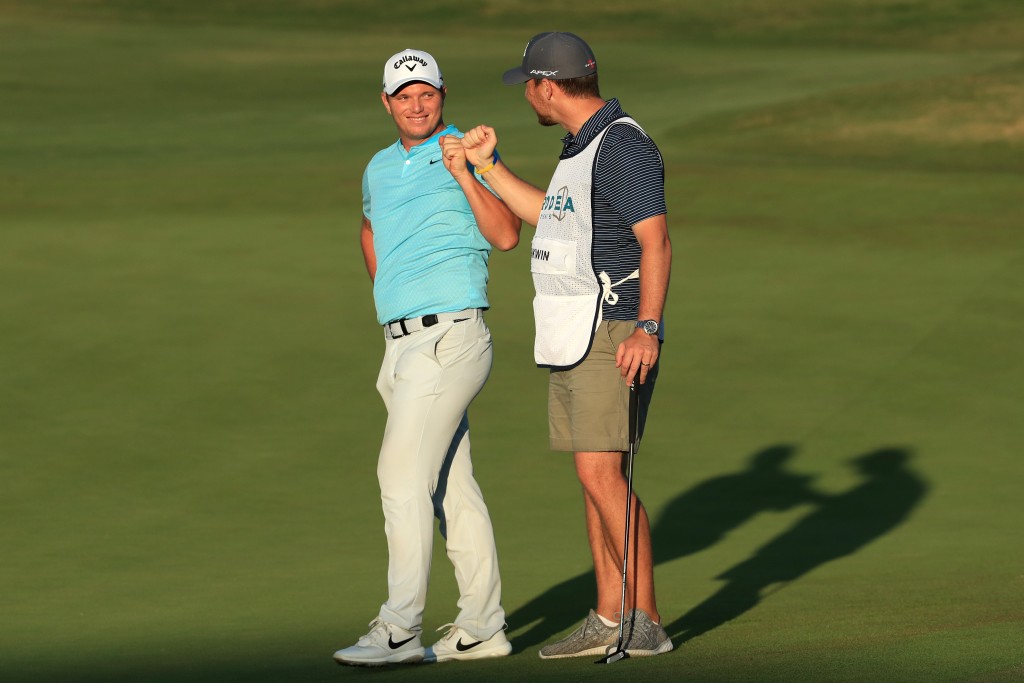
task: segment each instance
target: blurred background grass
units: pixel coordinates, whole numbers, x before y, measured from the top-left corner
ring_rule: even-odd
[[[360,635],[384,598],[385,551],[374,470],[384,413],[373,387],[382,346],[357,245],[360,176],[368,158],[396,136],[377,99],[382,61],[406,46],[437,55],[451,90],[445,120],[465,128],[483,121],[498,128],[504,158],[526,178],[545,186],[560,148],[558,131],[540,129],[518,90],[499,83],[531,34],[572,29],[592,43],[601,64],[602,86],[652,133],[665,155],[675,259],[665,363],[636,481],[655,523],[659,599],[678,652],[607,669],[580,662],[539,662],[533,651],[583,617],[593,595],[577,490],[568,460],[546,450],[545,375],[533,367],[527,249],[492,256],[491,314],[497,356],[490,383],[472,408],[476,467],[496,524],[514,654],[510,660],[379,672],[384,678],[589,680],[593,679],[1010,681],[1024,676],[1019,645],[1023,620],[1019,501],[1024,290],[1020,231],[1024,140],[1024,5],[1011,1],[839,0],[600,3],[514,1],[403,7],[362,1],[134,2],[127,0],[0,0],[0,613],[0,661],[4,680],[322,680],[366,674],[334,666],[328,655]],[[425,625],[429,631],[452,619],[457,592],[439,547]]]

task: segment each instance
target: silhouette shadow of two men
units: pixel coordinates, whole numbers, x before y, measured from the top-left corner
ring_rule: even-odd
[[[808,503],[815,508],[786,531],[762,546],[754,555],[718,576],[726,581],[725,587],[665,628],[678,645],[735,618],[758,604],[767,588],[776,583],[792,581],[824,563],[848,555],[899,525],[923,497],[928,487],[907,466],[911,452],[895,448],[880,449],[850,461],[865,480],[848,491],[834,495],[820,493],[811,486],[814,476],[792,473],[784,467],[797,451],[793,445],[779,444],[753,453],[745,470],[707,479],[676,497],[665,507],[652,527],[654,562],[658,565],[706,550],[724,538],[726,534],[764,511],[783,511]],[[594,574],[590,570],[555,585],[506,617],[512,627],[534,625],[516,638],[517,648],[526,648],[542,643],[580,621],[594,596]]]
[[[717,592],[665,629],[680,643],[688,641],[739,616],[757,605],[772,585],[793,582],[819,566],[854,553],[870,542],[885,535],[905,521],[927,492],[926,483],[907,467],[911,453],[905,449],[885,448],[853,459],[851,463],[863,478],[862,482],[849,490],[835,495],[818,495],[814,510],[760,548],[748,559],[717,576],[727,583]]]

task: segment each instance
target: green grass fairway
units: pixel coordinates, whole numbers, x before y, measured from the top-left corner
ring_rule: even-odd
[[[1018,0],[734,0],[642,0],[592,5],[556,0],[396,5],[365,0],[0,0],[0,679],[6,683],[416,681],[1007,682],[1024,680],[1024,423],[1024,5]],[[569,458],[546,448],[546,374],[533,366],[528,243],[492,258],[490,325],[495,339],[495,370],[472,410],[475,467],[496,526],[513,656],[503,660],[366,671],[335,666],[330,654],[363,634],[385,596],[386,551],[374,468],[385,415],[374,385],[383,345],[357,243],[361,172],[372,154],[397,137],[377,98],[383,59],[406,46],[436,54],[449,81],[448,123],[496,126],[504,159],[523,176],[544,185],[556,163],[561,130],[539,128],[519,89],[499,82],[534,33],[552,29],[577,31],[592,43],[601,65],[603,95],[618,97],[659,143],[665,158],[675,259],[662,373],[635,479],[654,527],[659,605],[677,650],[665,656],[596,668],[588,660],[541,662],[535,652],[582,620],[594,597],[578,489]],[[439,542],[424,627],[427,640],[455,615],[457,590]]]

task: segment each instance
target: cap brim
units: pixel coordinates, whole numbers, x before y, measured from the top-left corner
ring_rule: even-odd
[[[521,65],[505,72],[502,79],[505,85],[512,85],[524,83],[529,80],[531,80],[531,76],[523,71]]]
[[[392,86],[390,90],[385,89],[384,91],[387,95],[392,96],[402,89],[409,85],[416,83],[426,84],[439,90],[444,86],[440,86],[428,80],[414,78],[410,78]]]

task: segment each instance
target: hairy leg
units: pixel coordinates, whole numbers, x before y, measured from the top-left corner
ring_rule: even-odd
[[[577,452],[575,456],[576,471],[583,488],[589,542],[594,562],[598,596],[596,612],[614,621],[620,608],[627,482],[623,470],[624,454],[616,452]],[[627,576],[626,609],[637,608],[644,610],[654,621],[660,621],[655,598],[652,555],[649,520],[641,502],[634,492],[631,503],[630,548]]]

